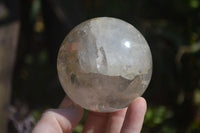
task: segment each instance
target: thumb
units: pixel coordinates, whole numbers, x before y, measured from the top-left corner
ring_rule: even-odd
[[[77,105],[73,104],[73,102],[67,97],[65,97],[61,104],[59,109],[50,109],[48,110],[44,113],[43,114],[41,118],[33,130],[32,133],[67,133],[71,132],[81,119],[83,114],[83,109]]]

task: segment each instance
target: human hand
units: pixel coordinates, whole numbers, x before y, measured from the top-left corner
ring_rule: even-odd
[[[83,133],[140,133],[142,127],[145,114],[147,106],[146,103],[145,99],[141,97],[137,97],[128,107],[129,108],[125,108],[116,112],[108,113],[101,113],[89,111],[88,116],[84,126]],[[81,119],[83,115],[83,109],[79,106],[75,105],[68,97],[65,97],[59,108],[60,109],[52,109],[48,110],[44,113],[39,121],[33,130],[32,133],[71,133],[73,129],[78,123]]]

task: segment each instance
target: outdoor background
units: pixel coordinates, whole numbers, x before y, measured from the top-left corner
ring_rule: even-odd
[[[59,82],[57,74],[56,61],[58,50],[63,39],[72,28],[83,21],[95,17],[106,16],[119,18],[128,22],[135,26],[145,37],[151,49],[153,58],[153,74],[151,82],[143,97],[147,100],[148,106],[143,128],[142,133],[200,133],[200,0],[19,0],[19,16],[14,20],[20,20],[20,30],[15,63],[12,81],[12,88],[10,108],[13,110],[9,116],[8,133],[24,133],[29,132],[44,110],[50,108],[56,108],[62,100],[65,94]],[[85,120],[85,116],[74,132],[79,133],[81,132]],[[9,22],[4,22],[4,24],[9,24]]]

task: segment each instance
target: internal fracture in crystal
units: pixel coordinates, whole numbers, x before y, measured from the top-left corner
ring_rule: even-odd
[[[108,17],[101,17],[93,19],[84,22],[75,27],[65,38],[60,48],[57,61],[57,66],[59,78],[62,86],[67,94],[74,102],[87,109],[99,112],[112,112],[126,107],[137,97],[142,95],[146,89],[150,81],[152,72],[152,58],[150,49],[146,41],[140,32],[130,24],[122,20]]]

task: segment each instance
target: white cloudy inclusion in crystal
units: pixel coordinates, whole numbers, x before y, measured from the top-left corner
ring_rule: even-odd
[[[152,58],[149,46],[144,38],[139,31],[130,24],[122,20],[114,18],[105,17],[101,17],[86,21],[77,26],[67,35],[62,44],[59,51],[57,63],[58,73],[61,84],[67,94],[74,102],[87,109],[99,112],[112,112],[128,106],[131,101],[144,93],[150,81],[152,72]]]

